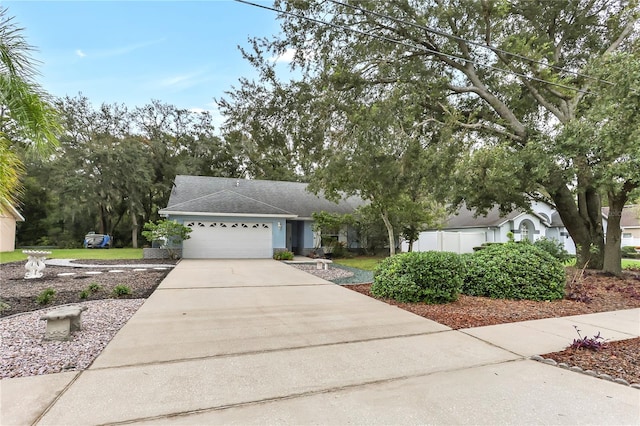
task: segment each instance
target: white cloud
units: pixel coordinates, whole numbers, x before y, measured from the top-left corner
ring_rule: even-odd
[[[296,53],[296,49],[293,49],[289,48],[282,54],[278,56],[274,56],[270,58],[269,57],[269,61],[277,63],[288,63],[292,62],[294,57]]]
[[[124,55],[140,49],[144,48],[160,43],[164,41],[164,39],[159,39],[157,40],[147,41],[128,45],[105,49],[90,51],[92,58],[106,58]],[[76,55],[80,57],[85,57],[89,55],[84,51],[78,48],[75,52]]]
[[[156,40],[138,43],[133,44],[125,46],[118,47],[100,52],[100,56],[106,57],[117,56],[123,55],[134,51],[143,48],[154,45],[160,43],[164,41],[164,39]]]
[[[194,72],[171,76],[160,80],[156,84],[162,88],[173,88],[182,89],[191,87],[204,81],[206,81],[206,78],[203,79],[202,76],[204,74],[203,70]]]

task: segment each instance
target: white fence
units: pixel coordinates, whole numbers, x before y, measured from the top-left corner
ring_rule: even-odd
[[[414,242],[413,247],[413,251],[445,251],[459,253],[472,253],[474,248],[487,241],[486,233],[482,232],[459,232],[437,231],[421,232],[418,241]],[[402,241],[402,251],[407,252],[409,247],[407,241]]]

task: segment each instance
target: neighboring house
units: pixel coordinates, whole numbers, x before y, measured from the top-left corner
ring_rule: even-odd
[[[620,225],[622,232],[621,247],[627,246],[640,247],[640,205],[629,205],[624,207],[621,217],[621,221]],[[608,217],[610,208],[606,207],[603,210],[604,217]]]
[[[175,180],[167,207],[159,211],[161,215],[192,228],[191,237],[182,243],[182,257],[187,258],[271,258],[276,251],[289,250],[297,254],[305,255],[320,246],[319,235],[313,231],[312,213],[322,211],[341,214],[352,213],[359,204],[357,200],[351,199],[335,203],[308,191],[305,183],[178,175]],[[336,236],[341,241],[349,244],[347,233]]]
[[[0,252],[7,252],[15,250],[16,224],[25,220],[18,210],[9,203],[5,201],[0,201]]]
[[[460,208],[456,214],[451,215],[439,231],[434,230],[421,233],[418,241],[414,243],[413,250],[418,251],[436,250],[441,251],[451,251],[459,253],[472,253],[474,248],[486,242],[508,242],[508,234],[512,233],[515,241],[528,240],[532,242],[542,237],[556,240],[562,243],[569,253],[575,254],[575,246],[567,231],[554,208],[548,204],[536,201],[532,203],[531,212],[515,211],[502,216],[498,208],[494,208],[485,215],[474,217],[475,211],[470,210],[464,206]],[[402,247],[403,251],[407,251],[409,245],[405,242]]]

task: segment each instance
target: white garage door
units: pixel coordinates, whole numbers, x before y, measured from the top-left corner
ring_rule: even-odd
[[[183,258],[271,258],[273,254],[272,245],[272,223],[250,222],[215,222],[193,221],[184,224],[192,229],[189,239],[183,241]]]

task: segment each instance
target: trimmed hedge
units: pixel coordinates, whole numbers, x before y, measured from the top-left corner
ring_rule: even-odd
[[[393,299],[402,302],[422,302],[432,304],[445,303],[457,300],[462,284],[462,279],[464,271],[463,264],[459,256],[455,253],[430,251],[432,252],[416,252],[404,253],[385,259],[377,268],[374,277],[374,281],[371,287],[371,293],[376,297]]]
[[[466,272],[462,289],[462,293],[473,296],[482,296],[495,298],[541,300],[553,300],[563,298],[566,281],[565,270],[561,262],[545,251],[529,243],[517,243],[511,242],[500,245],[492,245],[465,258],[466,262]]]

